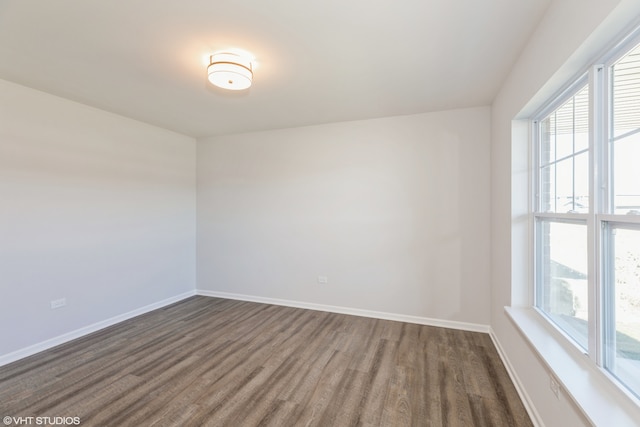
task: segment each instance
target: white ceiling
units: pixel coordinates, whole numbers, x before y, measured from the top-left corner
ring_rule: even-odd
[[[490,104],[508,72],[551,0],[321,0],[0,0],[0,78],[195,137],[417,113]],[[254,86],[244,93],[224,93],[207,83],[206,68],[209,53],[232,48],[242,49],[255,55]]]

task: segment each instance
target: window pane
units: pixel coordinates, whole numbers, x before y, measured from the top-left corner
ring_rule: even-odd
[[[619,214],[640,214],[640,170],[639,166],[640,154],[640,133],[620,140],[615,143],[614,160],[614,170],[613,174],[614,180],[614,213]]]
[[[584,153],[576,155],[574,159],[574,178],[573,199],[572,211],[582,213],[588,213],[589,209],[589,156],[588,152],[584,152]]]
[[[540,122],[540,211],[545,212],[572,212],[587,213],[589,209],[589,177],[588,173],[589,159],[588,147],[589,143],[588,122],[588,86],[585,86],[564,104]]]
[[[541,211],[545,212],[578,213],[588,213],[589,205],[589,156],[587,151],[577,155],[541,168],[541,191],[544,195]]]
[[[542,205],[540,207],[541,212],[557,212],[557,197],[555,180],[556,180],[556,163],[541,168],[540,175],[540,185],[541,201]]]
[[[582,90],[577,93],[574,98],[574,126],[573,130],[574,144],[573,152],[576,153],[588,149],[589,145],[589,93],[588,86],[585,86]]]
[[[606,291],[605,306],[605,316],[607,323],[605,330],[606,368],[617,377],[637,395],[640,396],[640,229],[618,228],[609,227],[606,239],[609,249],[606,253],[610,264]]]
[[[573,208],[573,189],[574,177],[573,158],[570,158],[557,163],[556,172],[556,181],[555,179],[557,203],[555,212],[570,212]]]
[[[540,220],[538,224],[539,262],[537,285],[536,305],[541,310],[555,323],[585,349],[588,345],[588,323],[587,230],[586,224],[578,223],[568,223]]]
[[[613,85],[611,123],[611,148],[613,168],[613,190],[614,213],[619,214],[640,214],[640,168],[638,168],[638,160],[640,156],[640,44],[612,66],[611,72]]]

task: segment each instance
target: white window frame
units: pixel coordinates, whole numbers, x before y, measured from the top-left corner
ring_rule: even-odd
[[[609,73],[610,67],[631,49],[640,43],[640,29],[637,29],[592,65],[555,96],[531,117],[532,158],[531,201],[531,227],[532,243],[531,254],[533,269],[533,285],[531,306],[538,312],[563,336],[581,352],[586,354],[592,364],[616,384],[636,405],[640,404],[640,391],[632,391],[609,370],[616,360],[606,348],[606,334],[612,331],[615,305],[607,309],[607,303],[616,304],[605,284],[611,280],[613,257],[605,258],[611,249],[605,228],[625,228],[640,229],[640,215],[629,215],[615,214],[610,153],[610,143],[611,79]],[[541,178],[540,174],[541,144],[539,130],[539,123],[583,88],[586,82],[589,88],[589,212],[583,213],[541,212]],[[574,223],[578,221],[587,225],[588,262],[588,344],[586,350],[556,324],[538,306],[539,291],[538,284],[542,275],[540,262],[538,262],[541,238],[536,226],[540,220]]]
[[[593,97],[590,72],[586,72],[574,80],[533,116],[531,120],[533,156],[533,176],[531,181],[533,194],[531,232],[533,236],[532,263],[534,267],[532,307],[537,311],[557,329],[559,333],[563,336],[581,352],[585,354],[585,350],[581,345],[550,318],[547,313],[538,308],[540,293],[538,289],[538,282],[542,275],[542,267],[537,260],[542,243],[540,234],[537,229],[537,223],[542,220],[546,220],[561,223],[570,223],[575,224],[584,223],[587,229],[587,236],[588,246],[591,247],[593,239],[591,214],[592,214],[594,201],[593,186],[591,182],[589,188],[589,213],[577,213],[545,212],[541,210],[542,201],[541,178],[540,174],[541,164],[540,121],[557,109],[580,91],[585,85],[589,85],[590,110],[593,105]],[[589,319],[593,319],[595,314],[592,308],[593,295],[590,291],[593,287],[592,260],[589,256],[588,265],[588,296],[589,304],[588,313]],[[589,146],[588,151],[590,168],[591,172],[594,156],[593,149],[594,145],[592,128],[593,126],[592,111],[590,111],[589,130]],[[592,326],[593,322],[589,321],[588,341],[586,354],[590,354],[595,343],[593,341],[597,333]]]

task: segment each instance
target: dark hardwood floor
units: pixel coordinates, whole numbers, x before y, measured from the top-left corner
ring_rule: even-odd
[[[0,417],[78,417],[82,426],[444,426],[528,426],[532,425],[489,336],[485,334],[270,305],[197,296],[146,314],[0,368]]]

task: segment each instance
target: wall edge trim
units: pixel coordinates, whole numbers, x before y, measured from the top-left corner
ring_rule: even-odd
[[[189,291],[165,299],[98,322],[89,325],[52,338],[0,356],[0,366],[3,366],[73,340],[116,324],[132,318],[166,306],[190,297],[196,295],[196,291]]]
[[[490,329],[488,325],[464,322],[445,320],[409,315],[374,311],[354,308],[313,303],[291,300],[248,295],[206,290],[196,290],[197,295],[252,302],[306,309],[372,318],[410,323],[476,332],[489,333]]]
[[[489,335],[497,351],[499,356],[503,363],[511,380],[514,385],[519,396],[526,410],[530,417],[533,424],[537,427],[545,427],[541,417],[517,374],[517,373],[506,354],[494,330],[490,327]]]

